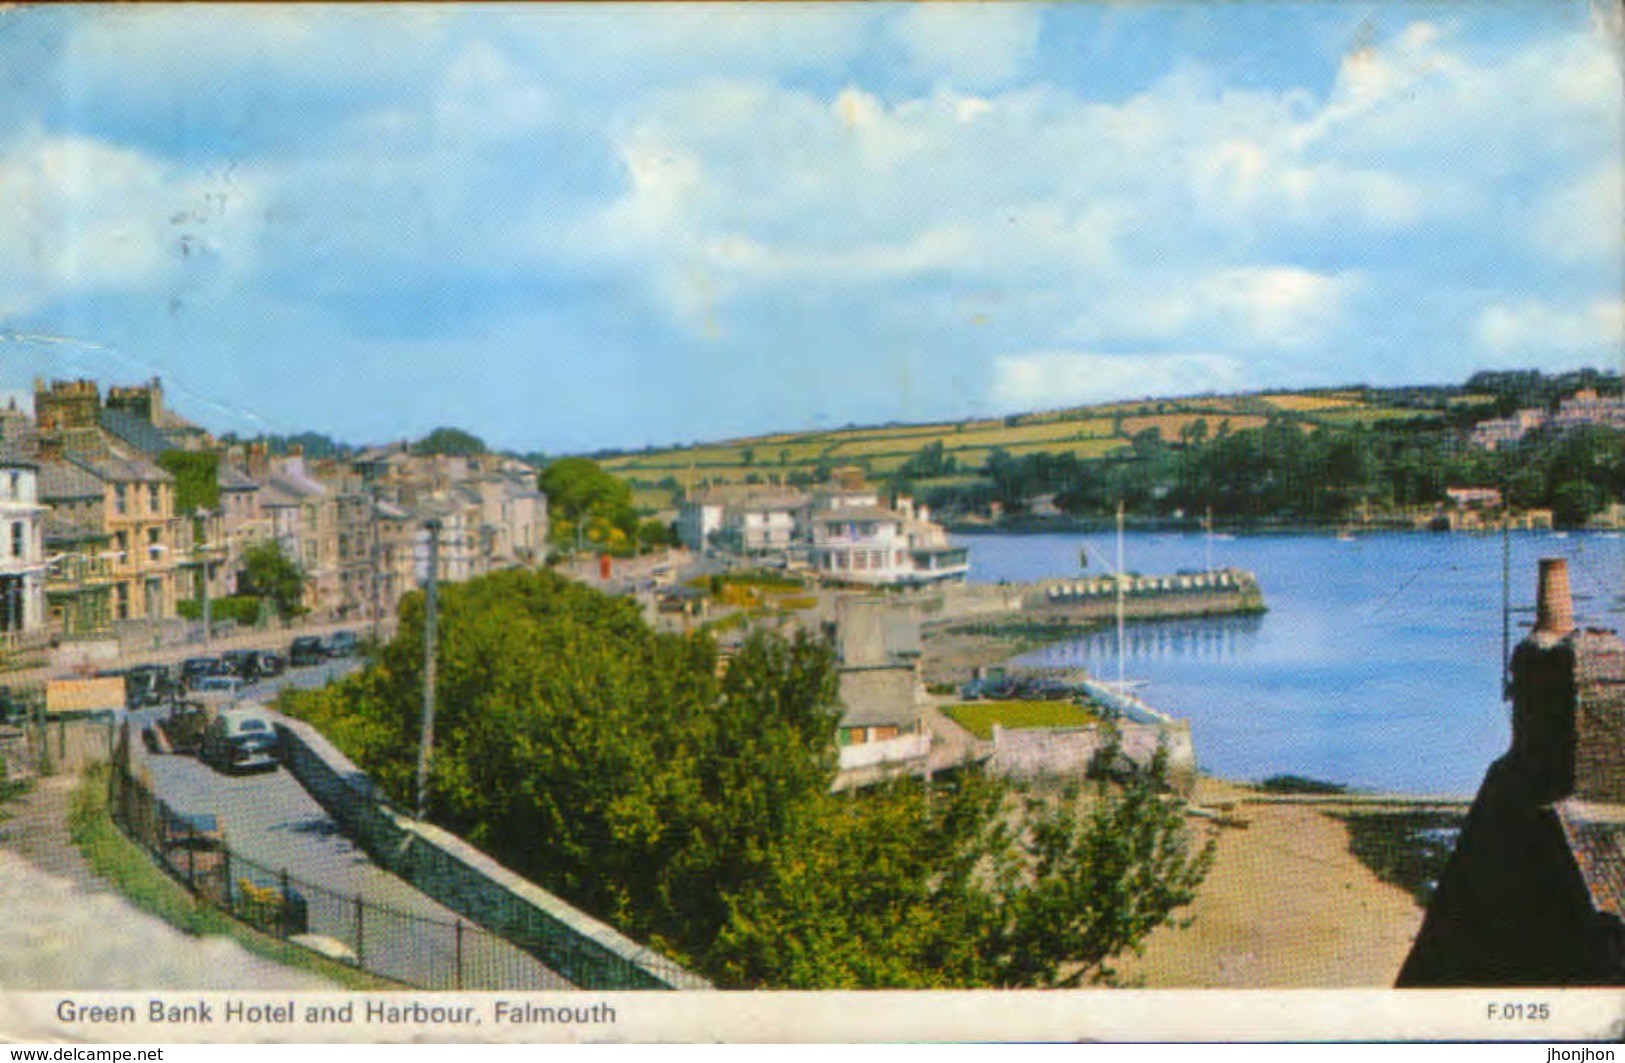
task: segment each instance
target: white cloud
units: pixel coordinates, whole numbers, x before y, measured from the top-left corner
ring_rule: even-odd
[[[1191,394],[1209,390],[1232,390],[1245,385],[1245,367],[1236,359],[1227,355],[1196,353],[1129,354],[1065,351],[998,355],[993,361],[990,400],[995,408],[1005,410],[1028,410],[1099,402],[1148,395]]]
[[[970,3],[910,4],[891,23],[892,36],[899,42],[916,73],[934,80],[945,80],[961,86],[980,87],[1005,82],[1023,70],[1037,46],[1042,13],[1037,5]]]
[[[252,253],[260,192],[246,175],[189,173],[142,152],[84,137],[47,136],[36,131],[0,148],[0,308],[14,315],[68,294],[145,290],[161,284],[180,284],[189,269],[231,273],[243,269]]]
[[[1536,300],[1493,304],[1482,310],[1477,323],[1477,337],[1482,348],[1494,355],[1548,355],[1565,365],[1576,355],[1610,355],[1617,360],[1625,351],[1625,304],[1618,300],[1600,299],[1583,306],[1560,307]]]
[[[1327,275],[1289,266],[1250,266],[1219,269],[1202,275],[1148,274],[1106,290],[1073,325],[1068,335],[1081,339],[1117,341],[1217,341],[1253,348],[1287,350],[1307,347],[1325,340],[1342,324],[1348,299],[1362,279],[1356,274]]]
[[[1625,242],[1625,167],[1616,161],[1603,165],[1548,194],[1534,209],[1529,229],[1530,240],[1537,249],[1554,260],[1567,263],[1598,263],[1618,265]]]

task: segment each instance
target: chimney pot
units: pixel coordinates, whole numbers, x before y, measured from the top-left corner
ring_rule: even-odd
[[[1539,563],[1539,584],[1536,622],[1533,633],[1561,639],[1574,630],[1573,606],[1566,560],[1561,558],[1542,558]]]

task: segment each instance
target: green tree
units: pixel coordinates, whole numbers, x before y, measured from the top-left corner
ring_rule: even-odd
[[[307,611],[303,601],[306,577],[300,565],[286,553],[277,540],[265,540],[249,547],[244,554],[241,592],[269,600],[279,616],[285,620],[302,615]]]
[[[707,637],[655,633],[632,605],[545,572],[508,571],[444,588],[439,645],[437,743],[430,782],[430,816],[548,889],[730,986],[894,986],[1060,984],[1106,975],[1104,956],[1132,945],[1188,898],[1206,865],[1185,843],[1178,806],[1147,781],[1057,805],[1023,804],[998,783],[973,775],[946,789],[911,783],[870,795],[832,795],[838,710],[833,649],[821,638],[754,635],[717,678],[717,650]],[[362,672],[321,690],[285,694],[284,708],[315,723],[398,800],[411,799],[422,679],[422,597],[404,599],[399,633]],[[1054,922],[1051,944],[1041,925]]]
[[[629,547],[637,531],[637,514],[633,507],[631,487],[588,458],[573,457],[554,460],[538,476],[539,489],[548,497],[551,535],[556,545],[569,549],[592,543],[607,547],[615,543],[617,530],[621,544]]]
[[[452,427],[438,427],[412,446],[413,453],[418,455],[465,456],[473,456],[486,453],[486,445],[481,439],[465,431]]]

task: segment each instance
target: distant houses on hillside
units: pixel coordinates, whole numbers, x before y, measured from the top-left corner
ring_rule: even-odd
[[[1600,396],[1594,389],[1582,389],[1559,402],[1557,412],[1549,416],[1546,410],[1534,407],[1521,409],[1509,417],[1480,421],[1469,434],[1472,444],[1488,450],[1519,443],[1529,433],[1548,425],[1561,432],[1587,426],[1599,426],[1625,430],[1625,396]]]

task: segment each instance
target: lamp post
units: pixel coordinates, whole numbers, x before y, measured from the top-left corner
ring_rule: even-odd
[[[417,793],[416,818],[421,821],[426,817],[428,779],[432,746],[435,704],[436,660],[435,646],[437,617],[436,585],[441,521],[432,518],[423,523],[428,534],[427,571],[425,581],[425,655],[422,724],[417,775]]]

